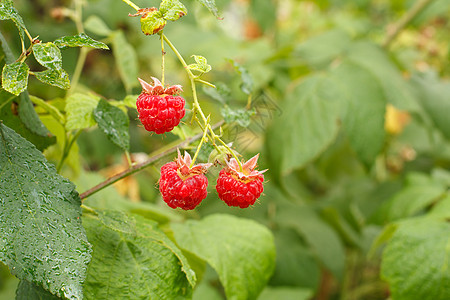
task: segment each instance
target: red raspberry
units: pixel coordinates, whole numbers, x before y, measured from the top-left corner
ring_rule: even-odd
[[[160,134],[171,131],[174,127],[178,125],[185,114],[185,100],[180,96],[175,96],[182,91],[180,84],[164,88],[159,80],[153,77],[154,85],[153,86],[139,78],[143,91],[139,96],[136,103],[140,121],[144,126],[147,131],[153,132]]]
[[[163,199],[171,208],[175,208],[179,207],[185,210],[191,210],[201,203],[202,200],[206,198],[208,182],[207,178],[204,174],[211,165],[212,164],[198,164],[190,168],[191,160],[190,156],[186,151],[184,158],[183,158],[178,150],[178,159],[174,162],[170,162],[162,166],[161,171],[161,176],[159,182],[159,189],[162,195]]]
[[[242,165],[242,172],[240,169],[238,162],[233,158],[227,163],[227,167],[221,170],[217,182],[216,189],[220,199],[224,201],[229,206],[238,206],[241,208],[246,208],[251,205],[253,205],[260,196],[263,191],[263,186],[264,176],[263,174],[266,170],[261,171],[255,170],[259,154],[258,154]]]

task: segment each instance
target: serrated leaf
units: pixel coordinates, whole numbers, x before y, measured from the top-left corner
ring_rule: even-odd
[[[207,65],[207,59],[202,56],[193,55],[194,58],[196,62],[196,64],[191,64],[187,66],[187,68],[193,71],[197,71],[201,73],[200,75],[207,72],[211,71],[211,67],[208,63]]]
[[[187,14],[187,10],[186,8],[180,1],[176,0],[163,0],[160,5],[159,10],[163,15],[163,18],[166,20],[175,21]]]
[[[70,87],[70,83],[69,76],[67,72],[61,68],[59,69],[50,69],[40,72],[35,72],[33,73],[38,80],[46,84],[50,85],[55,86],[62,89],[69,89]]]
[[[128,130],[129,126],[129,120],[127,115],[119,108],[109,104],[105,99],[101,99],[98,104],[94,111],[94,118],[98,124],[100,129],[105,133],[109,140],[124,150],[130,150],[130,139]]]
[[[363,163],[369,166],[373,164],[385,141],[385,132],[384,128],[385,116],[386,98],[375,77],[367,70],[349,61],[344,61],[338,68],[334,70],[332,75],[336,82],[340,86],[345,108],[342,121],[344,130],[348,137],[351,145]]]
[[[40,64],[45,67],[52,70],[62,70],[62,56],[59,48],[52,42],[46,43],[38,43],[33,45],[33,52],[34,56],[39,63]]]
[[[86,229],[89,240],[93,245],[92,261],[89,265],[86,280],[84,284],[85,299],[190,299],[192,292],[192,288],[195,284],[195,275],[181,252],[171,240],[157,227],[157,223],[136,215],[127,215],[123,212],[107,211],[100,211],[98,217],[90,215],[83,215],[83,223]]]
[[[24,40],[24,30],[26,30],[26,28],[22,18],[16,9],[13,4],[13,1],[9,0],[2,0],[0,3],[0,20],[5,20],[9,19],[13,21],[18,29],[21,39]]]
[[[28,82],[29,67],[23,62],[16,62],[11,64],[5,64],[2,71],[2,87],[7,91],[15,95],[18,95],[23,92],[27,88]]]
[[[300,84],[288,95],[286,100],[281,108],[282,117],[274,120],[273,124],[267,131],[268,150],[272,164],[270,169],[276,174],[288,174],[293,170],[302,167],[315,158],[333,142],[338,132],[339,104],[340,89],[334,81],[325,76],[313,76],[307,78]]]
[[[94,118],[93,113],[99,102],[99,98],[91,94],[88,95],[86,94],[75,93],[67,98],[66,103],[65,109],[66,113],[66,130],[82,129],[87,128],[94,126],[96,122]]]
[[[247,69],[240,64],[233,60],[230,60],[233,65],[235,69],[241,77],[242,82],[240,86],[241,90],[246,94],[249,95],[251,94],[253,90],[254,84],[253,80]]]
[[[445,300],[450,298],[450,223],[428,218],[419,218],[401,222],[383,252],[381,268],[381,276],[389,283],[392,299],[401,300]]]
[[[138,85],[137,76],[138,78],[138,62],[136,53],[134,49],[127,41],[123,32],[122,31],[118,31],[114,33],[112,40],[113,53],[120,76],[124,84],[127,91],[129,91],[134,87]]]
[[[231,108],[227,105],[226,105],[220,109],[221,113],[226,123],[232,123],[236,122],[238,124],[243,127],[248,127],[251,123],[251,117],[256,114],[256,112],[254,108],[249,110],[241,108],[242,109],[233,109]]]
[[[15,300],[57,300],[62,299],[52,294],[41,287],[31,283],[25,280],[21,280],[18,286],[17,287]]]
[[[255,299],[265,286],[274,269],[275,259],[275,248],[272,234],[268,229],[252,220],[242,219],[229,215],[209,215],[200,221],[190,220],[183,224],[171,224],[177,244],[182,248],[192,253],[203,259],[215,269],[229,299]]]
[[[204,6],[218,19],[222,19],[222,17],[216,5],[215,0],[196,0],[199,2]]]
[[[95,40],[88,36],[84,33],[79,33],[78,35],[72,36],[66,36],[58,39],[53,42],[55,45],[61,49],[65,49],[69,47],[85,47],[99,49],[104,49],[109,50],[109,47],[105,44],[101,42]]]
[[[88,17],[84,23],[84,28],[89,31],[100,36],[105,36],[105,37],[110,35],[112,31],[105,23],[101,18],[95,15],[92,15]]]
[[[10,267],[11,272],[19,278],[41,286],[52,293],[70,299],[82,299],[81,283],[85,277],[86,266],[90,259],[90,246],[87,240],[79,218],[81,214],[80,206],[81,202],[73,184],[68,180],[57,174],[54,166],[48,163],[44,156],[32,144],[4,125],[0,123],[0,167],[2,180],[0,184],[0,260]]]

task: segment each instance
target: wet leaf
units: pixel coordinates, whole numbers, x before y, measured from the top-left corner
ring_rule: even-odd
[[[0,260],[6,264],[14,275],[21,279],[37,284],[54,294],[71,299],[82,299],[81,283],[85,277],[86,267],[90,259],[90,247],[80,220],[81,212],[80,207],[81,201],[72,183],[58,174],[55,169],[33,145],[5,125],[0,124],[0,167],[2,179],[0,183]]]
[[[21,93],[27,88],[28,80],[28,73],[29,69],[27,65],[23,62],[16,62],[11,64],[7,64],[3,67],[2,76],[2,87],[7,91],[15,95],[19,95]]]
[[[49,69],[56,70],[62,70],[62,56],[59,48],[52,42],[46,43],[38,43],[33,45],[33,52],[34,56],[39,63],[43,66]]]
[[[43,83],[58,87],[62,89],[69,89],[70,87],[70,83],[69,76],[65,70],[61,69],[50,69],[40,72],[35,72],[34,74],[37,79]]]
[[[94,118],[98,124],[100,128],[112,142],[124,150],[130,150],[130,138],[128,130],[129,128],[129,121],[128,117],[121,109],[110,104],[105,100],[101,99],[98,104],[94,111]]]
[[[31,283],[25,280],[21,280],[17,288],[16,293],[16,300],[55,300],[62,299],[52,294],[41,287]]]
[[[195,284],[195,274],[190,267],[186,259],[174,243],[157,227],[157,223],[139,216],[116,211],[100,211],[97,216],[83,214],[83,223],[86,229],[89,240],[93,245],[93,253],[92,260],[89,266],[84,287],[85,299],[191,299],[192,288]]]
[[[216,271],[229,299],[256,299],[267,283],[274,269],[275,263],[275,247],[272,234],[267,228],[251,220],[238,218],[234,216],[217,214],[208,216],[199,221],[189,220],[183,224],[171,224],[177,244],[184,249],[195,254],[200,258],[205,260]]]
[[[104,49],[108,50],[109,48],[107,45],[101,42],[95,40],[88,36],[84,33],[80,33],[80,34],[73,36],[66,36],[58,39],[53,42],[55,45],[61,49],[65,49],[69,47],[85,47],[99,49]]]
[[[19,14],[14,5],[12,0],[2,0],[0,3],[0,20],[5,20],[9,19],[13,21],[18,29],[22,40],[24,40],[24,30],[26,30],[26,28],[22,18]]]

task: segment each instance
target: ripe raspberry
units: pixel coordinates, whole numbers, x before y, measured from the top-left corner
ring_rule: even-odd
[[[183,158],[178,150],[178,159],[174,162],[170,162],[162,166],[161,171],[161,176],[159,182],[159,189],[162,195],[163,199],[171,208],[175,208],[179,207],[185,210],[191,210],[201,203],[202,200],[206,198],[208,182],[206,177],[204,174],[212,164],[198,164],[190,168],[191,160],[190,156],[186,151],[184,158]]]
[[[144,126],[147,131],[153,132],[160,134],[171,131],[174,127],[178,125],[185,114],[185,100],[180,96],[175,96],[182,91],[180,84],[164,88],[159,80],[153,77],[154,84],[153,86],[139,78],[143,91],[139,96],[136,103],[140,121]]]
[[[226,167],[220,171],[216,187],[219,197],[222,200],[229,206],[238,206],[241,208],[246,208],[251,205],[253,205],[260,196],[263,191],[263,186],[264,176],[263,174],[266,170],[261,171],[255,170],[259,154],[258,154],[243,164],[241,172],[237,161],[233,158],[228,162]]]

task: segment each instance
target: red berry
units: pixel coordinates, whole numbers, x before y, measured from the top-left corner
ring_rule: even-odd
[[[161,171],[161,176],[159,182],[159,189],[162,195],[163,199],[171,208],[175,208],[179,207],[185,210],[192,210],[206,198],[208,182],[207,178],[204,174],[211,164],[198,164],[190,168],[191,158],[189,154],[185,153],[184,159],[178,151],[178,159],[174,162],[170,162],[162,166]]]
[[[139,96],[136,103],[140,121],[144,126],[147,131],[153,132],[160,134],[171,131],[174,127],[178,125],[185,114],[185,100],[180,96],[174,95],[182,91],[180,86],[176,85],[170,87],[164,88],[159,80],[152,77],[155,85],[153,86],[144,81],[139,79],[143,88],[142,92]]]
[[[232,158],[228,164],[228,166],[221,170],[217,182],[216,189],[220,199],[224,201],[229,206],[237,206],[241,208],[246,208],[251,205],[253,205],[260,196],[263,191],[264,174],[261,174],[267,170],[259,171],[255,170],[257,161],[259,154],[243,164],[241,171],[236,159]]]

